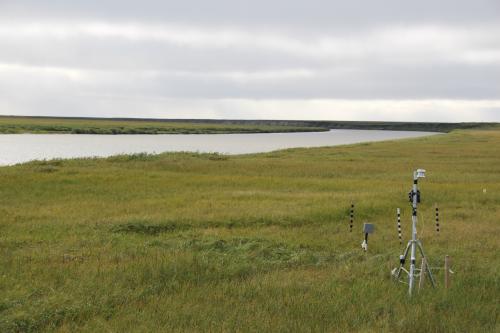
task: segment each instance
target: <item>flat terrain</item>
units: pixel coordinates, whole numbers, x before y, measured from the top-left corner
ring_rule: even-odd
[[[206,134],[229,133],[256,133],[324,131],[331,129],[389,130],[404,131],[448,132],[458,129],[488,129],[500,127],[499,123],[450,123],[428,122],[395,122],[373,121],[312,121],[290,120],[246,120],[212,119],[158,119],[104,118],[74,118],[40,117],[0,116],[0,134],[31,133],[60,133],[83,134]]]
[[[499,332],[500,304],[499,244],[500,226],[500,130],[458,131],[434,137],[328,148],[295,149],[264,154],[225,157],[212,154],[177,154],[119,156],[106,159],[87,159],[41,162],[0,168],[0,331],[117,332],[132,331],[147,332],[238,331],[269,332]],[[427,178],[421,182],[422,198],[419,233],[433,266],[442,266],[445,253],[452,257],[454,274],[450,290],[443,289],[443,271],[435,271],[439,286],[434,290],[428,285],[410,301],[405,284],[392,282],[389,271],[397,265],[400,251],[395,222],[395,208],[402,207],[404,239],[410,238],[410,207],[407,199],[413,168],[427,168]],[[360,250],[362,221],[376,223],[376,232],[371,237],[367,255]],[[356,217],[353,234],[348,232],[348,211],[351,201],[356,202]],[[441,209],[441,235],[435,235],[433,220],[435,202]]]
[[[196,122],[160,121],[148,120],[81,118],[61,118],[39,117],[18,117],[0,116],[0,134],[38,133],[41,134],[51,133],[72,134],[216,134],[239,133],[261,133],[327,131],[328,127],[319,127],[302,125],[296,126],[284,124],[243,124]]]

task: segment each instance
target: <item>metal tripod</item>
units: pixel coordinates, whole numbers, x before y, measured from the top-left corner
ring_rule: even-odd
[[[408,243],[405,250],[401,256],[400,254],[400,267],[393,270],[393,274],[396,279],[399,279],[402,271],[408,274],[409,294],[411,296],[414,288],[417,271],[424,275],[426,272],[422,272],[421,269],[416,268],[416,263],[417,247],[422,257],[426,259],[427,263],[429,262],[426,257],[421,243],[417,238],[417,205],[420,201],[420,194],[418,190],[418,178],[425,178],[425,170],[419,169],[414,172],[414,179],[412,191],[410,193],[410,199],[412,203],[412,238]],[[432,286],[435,287],[435,281],[428,264],[426,266],[426,270],[429,275]],[[410,266],[409,271],[404,268],[405,263],[409,252],[410,252]]]

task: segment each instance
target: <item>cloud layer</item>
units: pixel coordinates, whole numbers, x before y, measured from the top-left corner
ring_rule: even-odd
[[[0,3],[0,114],[202,118],[325,119],[452,121],[500,121],[500,14],[500,6],[494,1],[479,1],[463,3],[423,1],[407,6],[394,1],[377,2],[377,6],[358,1],[348,4],[329,1],[255,2],[223,1],[196,3],[158,2],[96,1],[9,1]]]

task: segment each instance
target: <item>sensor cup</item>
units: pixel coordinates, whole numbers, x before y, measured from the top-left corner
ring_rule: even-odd
[[[416,178],[425,178],[425,176],[426,170],[424,169],[417,169],[416,172]]]

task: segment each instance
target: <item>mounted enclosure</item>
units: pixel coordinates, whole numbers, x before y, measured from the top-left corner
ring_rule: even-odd
[[[363,228],[363,233],[368,234],[369,234],[373,233],[375,228],[374,225],[375,224],[368,223],[364,223]]]

